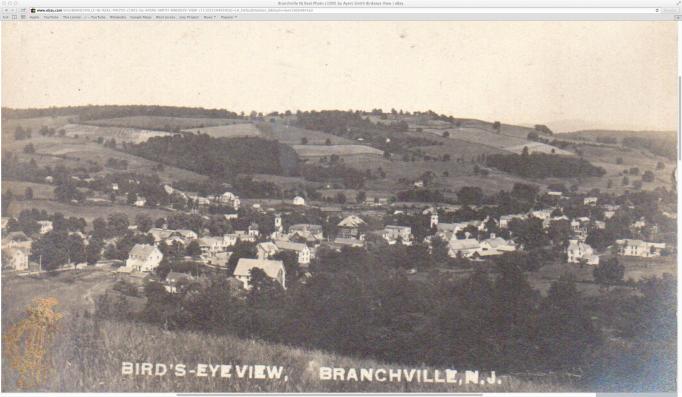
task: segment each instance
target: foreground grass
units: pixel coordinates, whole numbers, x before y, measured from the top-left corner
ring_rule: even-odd
[[[385,365],[374,361],[350,358],[322,352],[224,336],[211,335],[195,332],[169,332],[152,325],[128,322],[117,322],[77,316],[61,324],[50,351],[51,376],[36,390],[56,392],[449,392],[558,392],[576,390],[573,386],[553,381],[526,381],[504,376],[501,385],[456,385],[413,383],[345,382],[319,380],[319,366],[354,368],[411,368],[407,366]],[[169,373],[165,376],[133,376],[120,374],[123,361],[172,364],[183,363],[192,369],[197,363],[245,365],[258,364],[283,366],[288,379],[268,380],[231,379],[193,376],[175,377]],[[2,392],[21,391],[16,386],[17,374],[6,364],[2,366]]]

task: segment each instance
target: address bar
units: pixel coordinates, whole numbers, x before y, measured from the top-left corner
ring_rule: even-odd
[[[429,8],[371,7],[328,8],[324,7],[309,8],[288,7],[245,7],[241,8],[36,8],[37,13],[54,13],[103,14],[120,13],[131,14],[139,13],[154,14],[222,13],[237,14],[289,13],[342,14],[474,14],[602,14],[632,14],[661,13],[661,8],[542,8],[461,8],[457,7],[439,8]]]

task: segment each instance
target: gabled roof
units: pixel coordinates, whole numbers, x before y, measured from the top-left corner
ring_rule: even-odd
[[[451,239],[449,242],[449,248],[455,250],[459,250],[476,249],[480,247],[480,243],[475,239]]]
[[[192,237],[196,236],[196,233],[194,231],[187,229],[180,229],[173,231],[183,236],[184,237]]]
[[[274,243],[277,247],[278,248],[282,250],[298,251],[302,251],[308,248],[306,244],[293,242],[282,240],[276,240]]]
[[[257,245],[257,249],[261,250],[269,254],[275,254],[278,252],[278,248],[273,242],[267,241],[269,242],[262,242],[258,244]]]
[[[392,230],[401,231],[406,230],[411,232],[411,227],[407,226],[390,225],[386,225],[384,229],[387,230]]]
[[[129,256],[137,256],[145,258],[149,257],[150,255],[156,251],[160,253],[160,251],[154,246],[146,244],[135,244],[133,248],[131,250],[129,254]]]
[[[280,271],[284,273],[284,266],[282,261],[278,260],[253,259],[251,258],[240,258],[235,269],[234,274],[236,276],[250,276],[251,269],[256,268],[262,269],[269,278],[277,278]]]
[[[318,238],[310,231],[294,231],[289,233],[288,238],[291,241],[299,240],[300,241],[313,242],[318,241]]]
[[[207,236],[205,237],[199,238],[197,241],[200,246],[209,246],[217,244],[221,244],[223,241],[223,237]]]
[[[487,244],[492,248],[497,248],[503,246],[510,245],[507,241],[500,237],[495,237],[497,238],[492,238],[484,240],[483,242]]]
[[[173,230],[164,229],[160,228],[151,228],[148,232],[157,239],[164,239],[168,238],[172,234]]]
[[[341,227],[357,227],[364,224],[366,222],[359,217],[355,215],[349,215],[340,222],[339,222],[338,226]]]
[[[322,232],[323,229],[321,225],[315,224],[294,224],[289,227],[289,232],[298,231],[307,231],[314,232],[312,233]]]

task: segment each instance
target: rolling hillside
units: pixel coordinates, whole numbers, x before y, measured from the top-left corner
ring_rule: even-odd
[[[39,167],[48,166],[52,167],[63,166],[70,168],[88,167],[96,163],[103,166],[108,159],[124,160],[128,163],[126,171],[147,174],[156,173],[163,181],[184,180],[202,180],[206,177],[188,170],[167,165],[163,170],[154,171],[153,167],[158,163],[118,150],[111,149],[82,136],[76,138],[67,136],[63,137],[56,136],[48,137],[37,136],[27,140],[16,141],[12,140],[2,141],[3,149],[11,151],[16,154],[21,161],[29,161],[33,159]],[[35,153],[24,153],[23,148],[30,143],[35,147]],[[105,166],[102,170],[92,174],[101,174],[121,171],[110,169]]]
[[[160,130],[172,131],[195,128],[200,128],[238,123],[243,123],[243,120],[222,118],[180,117],[157,116],[145,115],[140,115],[136,116],[120,117],[106,119],[98,119],[86,121],[89,125],[112,126],[132,128]]]
[[[319,380],[319,367],[356,368],[409,368],[330,354],[315,350],[306,350],[252,340],[244,340],[227,335],[216,336],[193,332],[176,331],[167,332],[150,325],[108,321],[79,317],[68,322],[64,321],[52,348],[52,362],[59,366],[38,390],[56,392],[249,392],[278,392],[282,393],[303,392],[342,392],[347,393],[392,392],[564,392],[575,390],[575,386],[550,379],[526,381],[502,375],[499,385],[469,385],[411,382],[384,382]],[[190,374],[177,378],[171,370],[163,376],[143,376],[121,375],[121,362],[148,362],[169,365],[184,364],[188,369],[196,368],[197,364],[258,365],[282,367],[280,379],[238,379],[236,370],[232,371],[232,378],[200,377]],[[3,364],[3,391],[25,391],[15,387],[16,376],[12,370]]]
[[[78,167],[90,161],[112,158],[128,160],[130,171],[147,172],[155,163],[122,151],[105,148],[95,143],[98,138],[113,138],[120,142],[140,143],[171,131],[202,132],[214,137],[239,138],[249,137],[275,141],[291,146],[302,159],[317,164],[333,155],[339,156],[344,165],[364,173],[385,174],[383,178],[367,180],[365,187],[391,194],[409,187],[426,173],[433,173],[433,187],[452,192],[464,185],[480,185],[487,194],[510,187],[521,180],[545,187],[553,182],[576,187],[585,192],[595,188],[616,193],[633,188],[632,184],[641,178],[637,175],[626,185],[624,179],[630,168],[638,168],[639,175],[646,171],[655,173],[654,181],[647,184],[645,188],[670,187],[677,137],[671,132],[601,131],[582,131],[550,135],[534,128],[426,113],[376,115],[340,112],[315,112],[314,118],[304,112],[303,123],[299,115],[276,115],[252,118],[233,118],[203,115],[196,109],[186,117],[151,114],[108,118],[92,119],[76,124],[79,114],[64,116],[62,112],[56,112],[56,117],[44,116],[45,112],[39,113],[41,117],[5,120],[3,127],[3,147],[19,152],[30,141],[36,148],[36,155],[20,153],[21,158],[34,158],[39,165]],[[485,167],[485,156],[497,154],[521,154],[526,147],[531,154],[536,152],[580,157],[607,171],[602,178],[524,179],[488,168],[482,175],[474,170]],[[170,165],[158,173],[165,180],[202,178],[196,173]],[[65,128],[66,137],[43,137],[37,133],[43,124],[55,128]],[[14,142],[13,129],[20,125],[33,131],[32,139]],[[539,137],[539,141],[528,139],[531,132]],[[382,158],[385,150],[391,154],[390,159]]]
[[[186,129],[182,132],[201,133],[206,134],[212,137],[217,138],[253,137],[260,137],[264,135],[251,123],[241,123],[237,124],[219,125],[201,128]]]
[[[65,131],[66,136],[72,137],[81,136],[94,140],[99,138],[106,139],[114,139],[118,142],[123,142],[140,143],[145,141],[152,137],[166,135],[169,133],[156,130],[148,130],[136,128],[108,126],[99,126],[83,124],[68,124],[62,127]]]

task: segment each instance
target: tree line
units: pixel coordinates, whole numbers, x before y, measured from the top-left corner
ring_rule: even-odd
[[[134,318],[170,328],[230,334],[312,349],[321,349],[348,356],[409,365],[425,365],[494,370],[504,373],[560,371],[578,376],[584,387],[608,386],[617,389],[622,385],[616,375],[634,379],[654,364],[660,366],[675,359],[655,344],[675,342],[675,282],[667,279],[646,280],[635,285],[638,294],[607,294],[608,300],[588,298],[579,293],[574,279],[565,275],[552,284],[546,296],[533,289],[521,269],[512,263],[506,263],[491,274],[476,272],[464,278],[447,277],[440,273],[431,273],[424,279],[412,279],[395,267],[381,250],[365,251],[345,247],[340,253],[327,252],[311,266],[311,276],[282,290],[276,283],[256,271],[252,273],[253,288],[247,292],[237,292],[225,277],[214,277],[207,285],[196,282],[183,284],[176,295],[167,293],[161,285],[152,283],[145,288],[146,308]],[[627,338],[628,344],[613,344],[603,331],[604,324],[609,324],[619,336]],[[105,297],[97,304],[101,316],[116,315]],[[620,368],[610,360],[614,353],[629,360]],[[636,356],[645,347],[651,348],[651,355]],[[619,321],[612,322],[607,318],[616,316]]]
[[[487,156],[486,163],[489,167],[493,167],[502,171],[518,175],[523,177],[538,178],[544,178],[553,177],[560,178],[583,177],[599,177],[605,175],[605,170],[600,167],[596,167],[586,160],[579,158],[564,156],[553,155],[542,153],[533,153],[529,154],[527,148],[524,148],[523,154],[492,154]]]
[[[190,170],[205,175],[229,180],[241,173],[253,174],[258,173],[278,175],[291,175],[296,173],[298,169],[298,157],[291,147],[281,144],[276,141],[252,137],[240,138],[213,138],[206,134],[177,134],[172,136],[154,137],[142,143],[130,146],[128,150],[133,154],[154,161]]]

